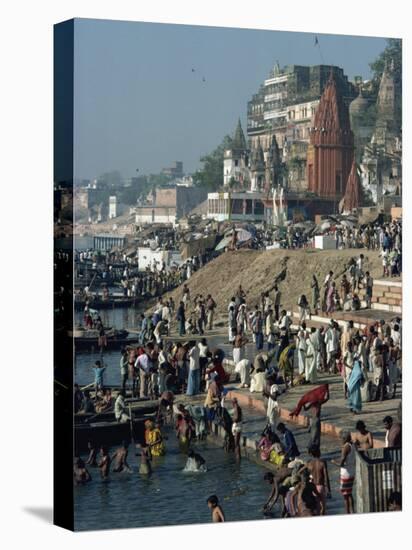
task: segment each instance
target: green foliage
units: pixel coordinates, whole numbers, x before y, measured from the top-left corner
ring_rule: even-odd
[[[290,158],[287,163],[289,169],[297,169],[301,168],[301,166],[306,164],[306,159],[298,157],[299,156],[295,156],[291,158]]]
[[[200,160],[203,165],[203,167],[194,174],[193,178],[195,185],[205,188],[209,192],[215,191],[223,186],[223,169],[224,151],[231,148],[232,140],[230,136],[226,135],[219,146],[208,155],[203,156]]]
[[[399,39],[388,38],[386,47],[376,60],[369,64],[374,76],[374,78],[379,80],[383,72],[386,62],[389,68],[393,59],[394,67],[394,75],[395,83],[401,87],[402,85],[402,41]]]

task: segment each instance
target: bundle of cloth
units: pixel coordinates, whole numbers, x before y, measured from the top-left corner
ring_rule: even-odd
[[[294,410],[290,414],[291,417],[299,415],[302,409],[307,410],[312,407],[315,409],[315,412],[320,412],[320,407],[329,400],[329,384],[324,384],[313,389],[304,394],[298,402]]]

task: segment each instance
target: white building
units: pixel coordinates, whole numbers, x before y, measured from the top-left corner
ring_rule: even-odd
[[[111,219],[117,217],[117,197],[115,196],[110,196],[109,199],[109,219]]]

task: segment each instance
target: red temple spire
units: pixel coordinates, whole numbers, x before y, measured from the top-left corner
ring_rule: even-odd
[[[314,117],[314,126],[311,130],[310,143],[308,148],[307,165],[308,189],[322,197],[329,198],[339,198],[343,196],[347,179],[352,165],[354,145],[353,140],[353,134],[350,127],[349,113],[348,108],[340,94],[332,69],[331,74],[327,82]]]
[[[352,212],[354,208],[358,208],[360,203],[360,185],[355,159],[353,159],[351,170],[347,182],[346,189],[343,201],[343,212]]]

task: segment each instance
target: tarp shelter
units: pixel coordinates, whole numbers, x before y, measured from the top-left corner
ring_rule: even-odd
[[[238,246],[244,244],[252,239],[252,234],[248,231],[242,228],[237,228],[235,229],[237,237],[236,243]],[[214,250],[222,250],[229,246],[232,241],[233,229],[225,234],[225,236],[219,243]]]
[[[216,241],[216,235],[210,235],[202,238],[190,240],[189,242],[185,242],[181,244],[180,249],[181,257],[185,260],[193,256],[200,254],[204,254],[206,251],[214,248]]]

